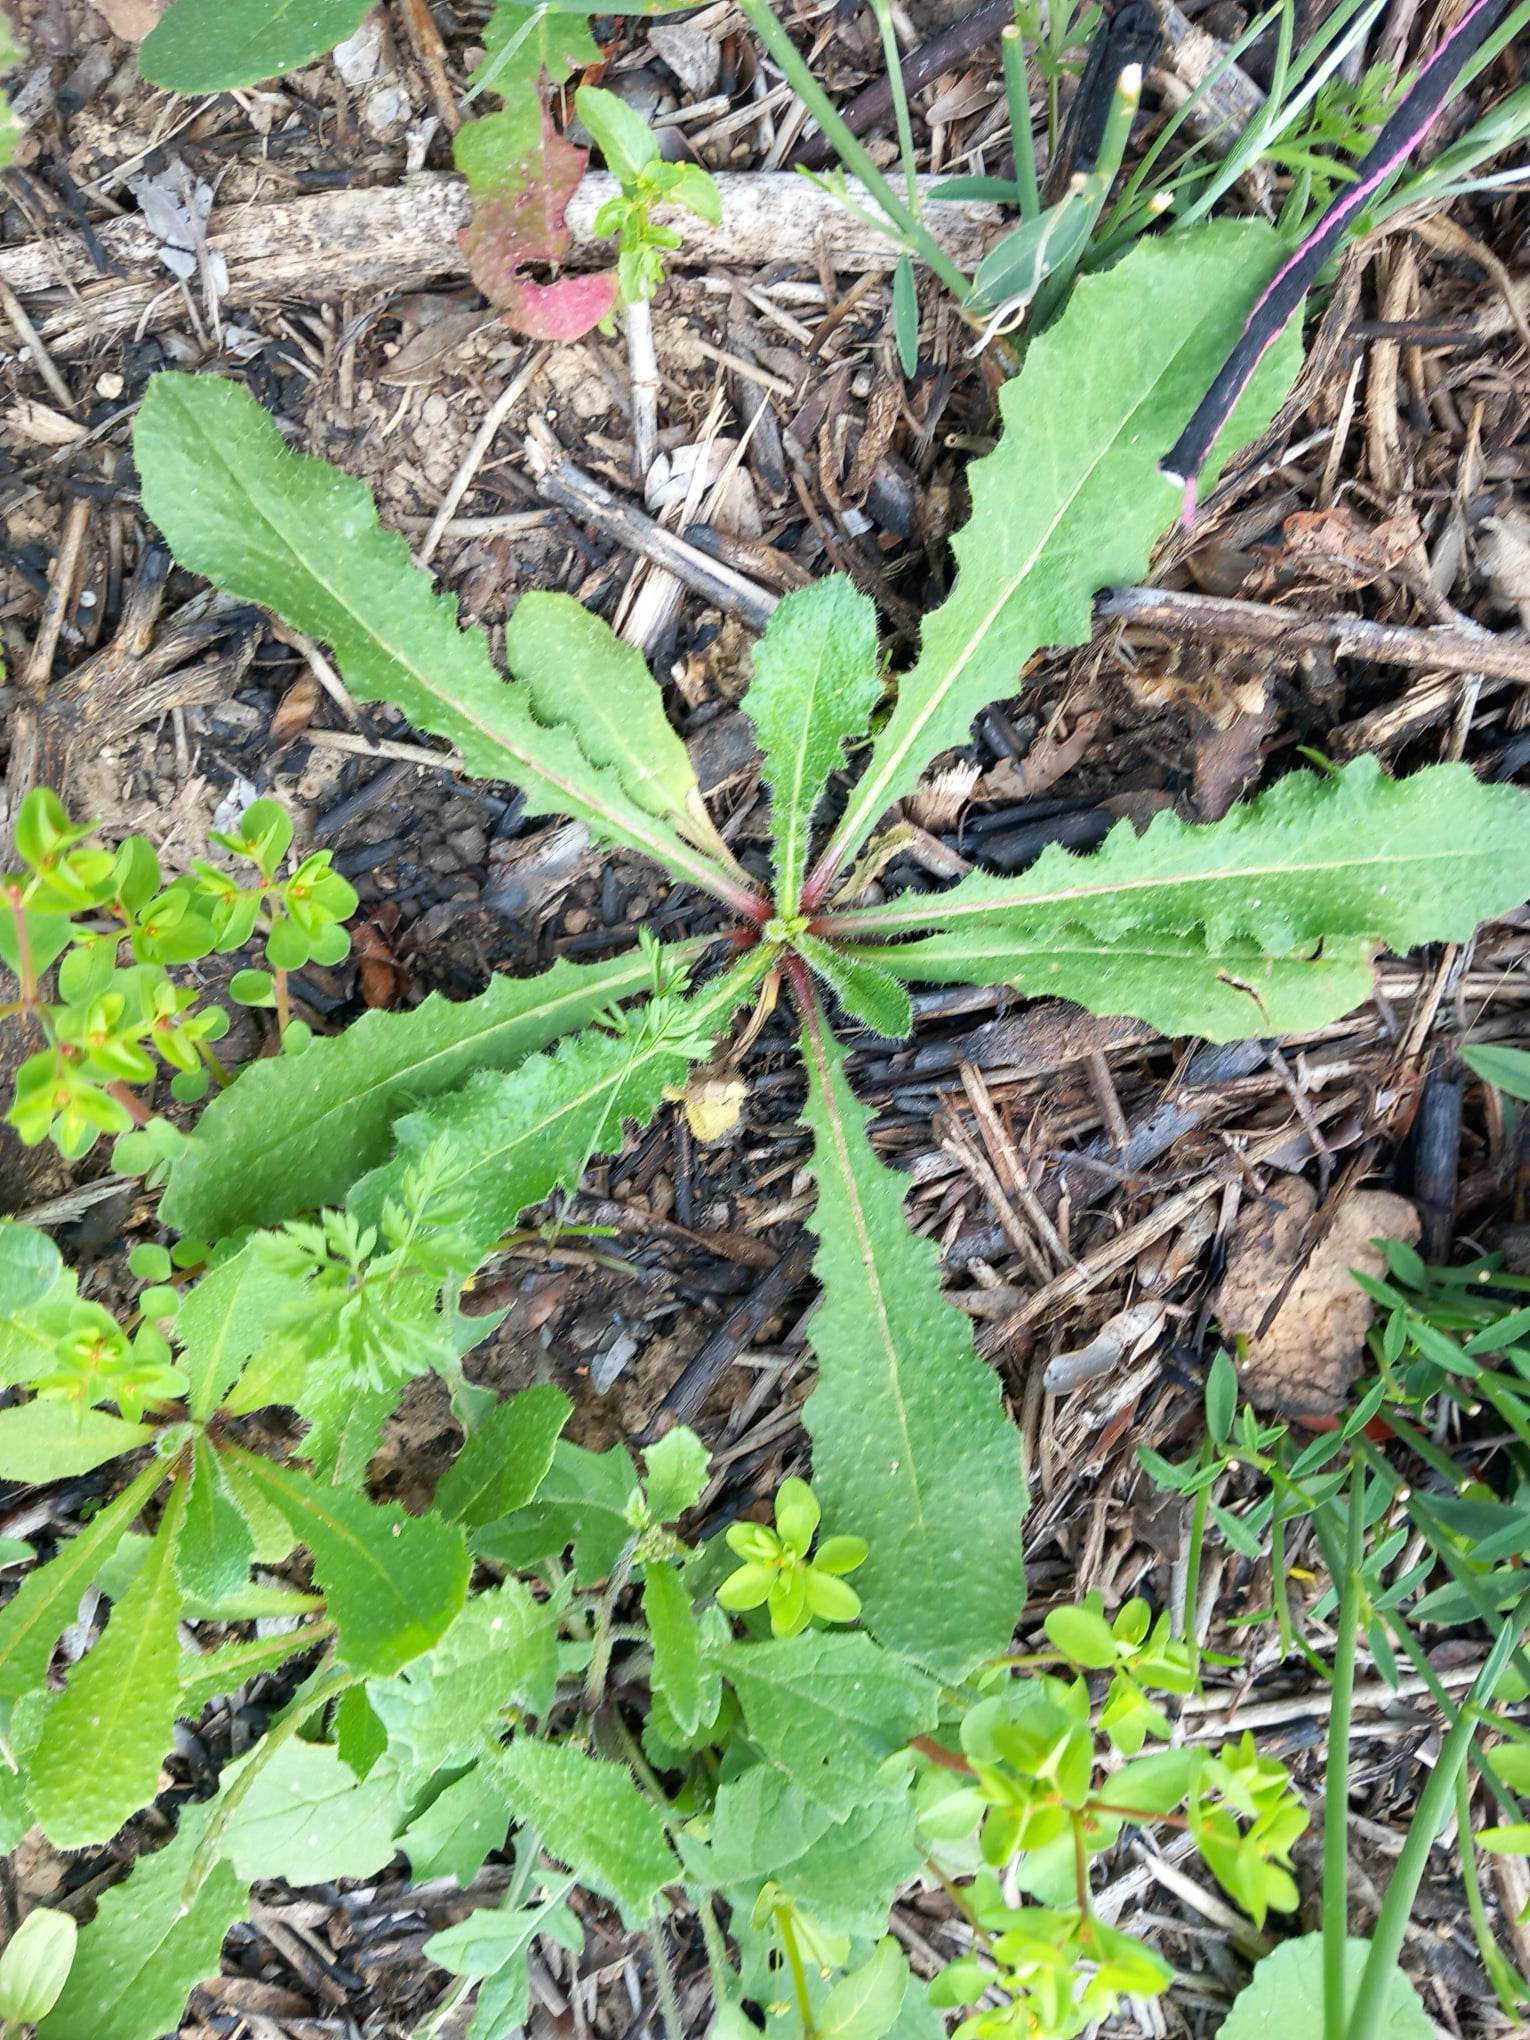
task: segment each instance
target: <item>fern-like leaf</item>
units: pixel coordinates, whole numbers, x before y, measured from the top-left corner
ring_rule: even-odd
[[[995,451],[968,469],[973,512],[952,543],[960,568],[950,596],[925,622],[919,660],[898,685],[898,699],[818,871],[825,877],[846,865],[889,805],[912,789],[930,758],[967,742],[972,720],[988,703],[1014,693],[1025,662],[1040,648],[1083,643],[1091,631],[1091,599],[1101,586],[1143,577],[1154,542],[1174,519],[1182,492],[1158,471],[1158,461],[1189,417],[1242,328],[1247,311],[1279,260],[1280,246],[1272,230],[1251,222],[1224,222],[1141,242],[1113,269],[1079,283],[1063,316],[1030,346],[1023,371],[1000,392],[1003,433]],[[1281,401],[1301,357],[1298,320],[1261,362],[1218,445],[1221,460],[1262,430]]]
[[[482,631],[458,628],[455,598],[434,593],[428,575],[414,565],[403,538],[381,527],[369,489],[320,460],[298,456],[286,447],[274,422],[239,385],[213,376],[166,373],[153,378],[133,438],[146,507],[181,562],[240,598],[267,607],[304,632],[329,643],[353,693],[399,706],[414,724],[454,743],[474,776],[509,780],[526,789],[530,813],[558,813],[582,819],[598,838],[641,852],[683,879],[717,891],[720,870],[662,819],[644,811],[610,769],[589,762],[569,729],[539,724],[528,694],[495,672]]]
[[[1008,1645],[1025,1598],[1020,1531],[1026,1501],[1018,1434],[1003,1411],[998,1379],[976,1354],[967,1318],[941,1297],[935,1246],[908,1231],[903,1212],[906,1182],[877,1159],[867,1136],[869,1114],[853,1096],[844,1073],[844,1055],[815,1000],[805,1012],[801,1043],[810,1081],[805,1117],[815,1139],[810,1165],[820,1193],[812,1224],[820,1243],[814,1267],[825,1295],[808,1331],[820,1371],[802,1416],[813,1442],[814,1480],[831,1533],[863,1536],[870,1554],[854,1576],[868,1628],[887,1647],[953,1680]]]
[[[925,940],[864,952],[906,978],[1017,985],[1027,991],[1070,997],[1094,1011],[1143,1018],[1167,1033],[1195,1033],[1217,1040],[1319,1027],[1363,1000],[1370,988],[1369,957],[1382,944],[1398,952],[1429,940],[1466,940],[1483,920],[1520,906],[1530,891],[1530,802],[1517,788],[1483,785],[1464,764],[1433,766],[1401,781],[1389,780],[1371,757],[1329,774],[1293,773],[1213,825],[1190,825],[1161,812],[1140,837],[1122,822],[1095,853],[1082,855],[1054,846],[1020,876],[973,874],[945,893],[910,897],[833,918],[830,931],[839,938],[891,937],[919,927],[941,929]]]

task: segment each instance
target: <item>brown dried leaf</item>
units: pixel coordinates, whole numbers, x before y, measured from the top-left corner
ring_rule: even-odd
[[[891,444],[902,409],[902,398],[900,384],[889,374],[880,379],[872,391],[864,424],[857,438],[844,493],[848,501],[859,504],[872,484]]]
[[[1380,1277],[1386,1264],[1372,1240],[1385,1237],[1415,1243],[1421,1230],[1416,1208],[1407,1200],[1379,1189],[1351,1192],[1303,1264],[1318,1201],[1313,1187],[1301,1178],[1276,1181],[1261,1200],[1244,1208],[1230,1240],[1226,1269],[1213,1301],[1214,1316],[1229,1340],[1243,1334],[1248,1343],[1240,1378],[1245,1392],[1258,1407],[1286,1415],[1331,1416],[1341,1411],[1360,1367],[1361,1350],[1375,1307],[1351,1277],[1351,1269]]]
[[[918,828],[935,833],[953,826],[973,794],[979,771],[975,763],[962,761],[933,774],[919,785],[903,804],[905,814]]]
[[[1036,799],[1074,768],[1085,755],[1103,716],[1103,711],[1092,711],[1079,716],[1070,735],[1062,737],[1049,730],[1040,734],[1023,760],[1002,759],[984,776],[978,791],[989,799]]]
[[[1422,534],[1416,517],[1408,509],[1370,526],[1349,507],[1340,505],[1317,511],[1292,513],[1282,524],[1287,559],[1323,569],[1322,580],[1346,587],[1364,586],[1401,565],[1422,547]]]
[[[311,672],[305,671],[285,692],[272,718],[269,733],[272,744],[279,748],[288,745],[306,730],[318,705],[320,693],[319,684]]]

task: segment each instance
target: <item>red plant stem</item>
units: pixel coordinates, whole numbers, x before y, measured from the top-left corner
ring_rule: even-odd
[[[143,1127],[149,1124],[153,1116],[149,1108],[122,1081],[114,1081],[106,1087],[109,1094],[128,1111],[138,1126]]]
[[[36,980],[25,913],[21,900],[19,888],[12,887],[7,891],[16,932],[18,967],[18,982],[20,989],[19,1005],[24,1009],[30,1008],[36,997]]]
[[[936,1765],[970,1777],[976,1775],[971,1765],[964,1757],[947,1749],[931,1737],[924,1735],[912,1737],[908,1746],[917,1751]]]
[[[711,888],[719,899],[733,908],[756,927],[761,927],[770,919],[774,909],[772,901],[720,877],[713,882]]]
[[[840,860],[833,854],[833,845],[809,876],[802,889],[800,897],[800,911],[811,916],[820,907],[832,888],[840,870]]]
[[[782,960],[783,971],[802,1016],[804,1026],[817,1038],[818,1033],[817,1018],[810,974],[801,957],[795,953],[788,953]]]

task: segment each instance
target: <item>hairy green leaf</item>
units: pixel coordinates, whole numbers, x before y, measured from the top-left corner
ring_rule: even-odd
[[[256,1767],[253,1780],[242,1794],[219,1839],[219,1852],[245,1882],[277,1877],[299,1887],[343,1877],[363,1878],[384,1867],[394,1855],[394,1832],[400,1816],[398,1778],[391,1770],[375,1770],[361,1781],[331,1745],[308,1743],[294,1736],[271,1750],[257,1749],[224,1772],[225,1781],[235,1785],[246,1765]]]
[[[180,1350],[177,1360],[189,1379],[187,1406],[191,1416],[203,1422],[216,1410],[246,1362],[266,1338],[279,1313],[300,1295],[300,1283],[251,1244],[212,1268],[187,1293],[175,1318],[174,1334]],[[252,1063],[225,1097],[242,1088],[246,1078],[278,1066],[274,1061]],[[300,1198],[283,1209],[284,1217],[302,1206]],[[251,1155],[251,1165],[258,1167],[262,1156]]]
[[[58,1847],[75,1848],[109,1840],[126,1820],[154,1797],[162,1759],[169,1746],[180,1697],[178,1625],[183,1595],[176,1571],[176,1548],[186,1521],[185,1484],[177,1487],[136,1579],[114,1608],[102,1639],[72,1671],[63,1692],[48,1711],[32,1764],[30,1792],[35,1816]]]
[[[275,423],[241,386],[217,377],[164,373],[152,379],[133,434],[145,506],[182,563],[238,597],[270,608],[301,630],[330,644],[353,693],[393,703],[417,725],[455,744],[475,777],[509,779],[525,789],[532,813],[561,813],[583,820],[597,836],[647,855],[686,880],[713,889],[718,867],[633,801],[612,772],[589,763],[569,730],[539,725],[527,693],[495,672],[482,631],[458,628],[455,597],[437,596],[401,537],[381,527],[369,489],[325,463],[288,450]]]
[[[177,1571],[186,1594],[212,1603],[245,1584],[254,1553],[254,1539],[249,1525],[235,1499],[220,1460],[204,1434],[194,1440],[192,1476],[187,1504],[186,1527],[176,1554]]]
[[[496,977],[481,995],[456,1004],[434,992],[410,1013],[367,1012],[338,1036],[313,1040],[302,1053],[255,1061],[204,1109],[185,1157],[173,1165],[160,1211],[166,1225],[219,1238],[245,1225],[277,1222],[303,1210],[339,1202],[355,1181],[389,1155],[393,1123],[403,1110],[455,1089],[474,1071],[508,1070],[610,1006],[648,988],[652,965],[639,953],[588,966],[563,960],[530,980]],[[663,952],[677,963],[700,951],[700,943]]]
[[[673,1565],[653,1559],[645,1567],[643,1605],[653,1647],[652,1689],[665,1701],[681,1733],[690,1738],[717,1710],[717,1674],[704,1663],[699,1630],[687,1591]]]
[[[91,1923],[82,1930],[70,1978],[53,2012],[37,2028],[38,2040],[146,2040],[178,2029],[187,1996],[197,1983],[218,1973],[220,1948],[229,1928],[246,1907],[247,1889],[227,1862],[216,1862],[188,1899],[185,1889],[193,1861],[217,1802],[182,1807],[177,1833],[164,1849],[138,1858],[129,1876],[103,1893]]]
[[[551,1704],[557,1681],[557,1606],[538,1602],[520,1580],[511,1579],[472,1598],[432,1650],[389,1681],[372,1681],[368,1689],[372,1706],[388,1732],[389,1744],[414,1790],[424,1786],[437,1771],[462,1766],[487,1753],[491,1738],[504,1729],[506,1711],[515,1704],[541,1716]]]
[[[560,1438],[554,1450],[552,1464],[533,1501],[479,1530],[472,1539],[475,1553],[518,1570],[527,1570],[572,1546],[575,1578],[581,1586],[590,1586],[609,1575],[620,1551],[633,1534],[627,1510],[639,1483],[631,1457],[622,1445],[599,1454]]]
[[[719,1786],[708,1846],[681,1839],[681,1849],[692,1879],[728,1893],[732,1904],[752,1905],[761,1884],[771,1879],[829,1931],[873,1938],[882,1930],[897,1890],[917,1874],[922,1856],[916,1843],[914,1805],[909,1794],[897,1794],[858,1805],[842,1820],[773,1767],[761,1764]]]
[[[1482,784],[1464,764],[1439,765],[1395,782],[1366,756],[1333,774],[1293,773],[1214,824],[1195,826],[1162,811],[1140,836],[1122,822],[1091,855],[1051,846],[1018,877],[974,873],[948,891],[836,916],[834,933],[886,936],[935,923],[942,933],[876,954],[905,976],[977,983],[1012,982],[1030,992],[1069,997],[1095,1011],[1140,1016],[1168,1033],[1196,1033],[1215,1040],[1317,1027],[1357,1004],[1370,990],[1369,956],[1381,943],[1400,951],[1426,940],[1465,940],[1482,920],[1519,906],[1530,891],[1530,801],[1515,787]]]
[[[241,1450],[228,1454],[241,1479],[278,1509],[313,1555],[314,1574],[325,1594],[328,1612],[336,1624],[340,1658],[355,1671],[387,1675],[431,1648],[463,1605],[471,1568],[460,1528],[433,1516],[411,1517],[395,1504],[376,1505],[357,1494],[317,1485],[311,1478]]]
[[[0,1411],[0,1478],[39,1484],[86,1472],[147,1442],[154,1435],[151,1427],[129,1422],[106,1411],[69,1401],[45,1397]]]
[[[794,914],[806,872],[812,821],[830,774],[842,763],[844,742],[862,735],[882,690],[875,606],[844,577],[836,576],[785,597],[771,616],[754,651],[752,679],[742,705],[755,730],[763,755],[762,774],[770,793],[778,912]]]
[[[177,0],[143,41],[139,54],[140,67],[149,81],[185,95],[201,95],[250,86],[305,66],[352,35],[367,12],[371,0]]]
[[[426,1954],[451,1974],[473,1977],[490,1977],[521,1958],[536,1936],[556,1926],[571,1937],[563,1944],[582,1948],[582,1931],[570,1910],[557,1904],[573,1880],[554,1879],[552,1904],[533,1907],[483,1907],[474,1910],[468,1917],[432,1936],[425,1946]]]
[[[546,1743],[521,1734],[493,1760],[517,1818],[535,1827],[547,1852],[574,1872],[580,1882],[616,1901],[629,1925],[645,1919],[658,1892],[680,1874],[657,1809],[643,1796],[624,1765],[587,1756],[570,1745]]]
[[[594,765],[612,768],[633,800],[647,813],[671,818],[685,832],[710,831],[697,777],[687,750],[665,715],[661,690],[640,650],[622,641],[603,619],[566,593],[531,592],[520,599],[506,628],[505,653],[508,669],[529,691],[538,717],[544,724],[565,726],[576,735],[581,751]]]
[[[466,1888],[476,1877],[488,1854],[502,1845],[511,1821],[510,1801],[490,1765],[479,1764],[443,1788],[398,1836],[398,1846],[408,1858],[415,1881],[450,1875]]]
[[[257,1675],[279,1669],[286,1661],[332,1633],[328,1625],[319,1622],[281,1633],[223,1645],[205,1653],[182,1652],[178,1676],[180,1687],[179,1717],[194,1721],[210,1702],[232,1693]]]
[[[899,684],[896,707],[880,734],[823,863],[844,866],[891,803],[910,791],[933,755],[967,742],[972,720],[989,702],[1014,694],[1025,662],[1042,646],[1082,644],[1091,632],[1091,598],[1105,584],[1141,580],[1155,541],[1174,519],[1182,492],[1156,465],[1187,421],[1240,332],[1249,308],[1279,261],[1281,246],[1271,228],[1230,220],[1140,242],[1114,267],[1077,284],[1064,314],[1029,346],[1023,371],[1000,390],[1002,436],[996,450],[967,469],[972,516],[952,542],[960,569],[949,598],[925,620],[919,660]],[[1258,368],[1218,447],[1221,460],[1264,428],[1288,389],[1300,357],[1300,321],[1294,319]]]
[[[672,1523],[697,1504],[706,1486],[710,1455],[704,1442],[686,1426],[677,1425],[644,1451],[645,1472],[644,1491],[648,1509],[657,1523]]]
[[[620,1034],[591,1029],[508,1073],[487,1072],[398,1122],[396,1157],[364,1178],[350,1195],[350,1208],[366,1222],[375,1224],[388,1198],[398,1194],[404,1172],[436,1141],[445,1143],[444,1182],[467,1209],[456,1230],[485,1252],[531,1206],[542,1201],[556,1186],[576,1184],[591,1156],[618,1146],[626,1120],[646,1123],[662,1102],[666,1087],[681,1082],[692,1063],[709,1053],[717,1034],[763,973],[764,951],[756,950],[685,1003],[667,997],[653,1002]]]
[[[833,991],[844,1013],[886,1039],[903,1040],[911,1033],[913,1024],[912,1005],[907,991],[872,953],[850,955],[808,933],[797,936],[795,945],[803,960]]]
[[[0,1613],[0,1699],[16,1699],[43,1682],[54,1646],[64,1629],[75,1619],[81,1594],[169,1472],[167,1465],[157,1461],[142,1471],[125,1491],[68,1541],[52,1561],[31,1571]]]
[[[437,1487],[433,1503],[436,1512],[472,1530],[509,1513],[533,1500],[551,1465],[557,1441],[573,1409],[568,1396],[554,1384],[543,1383],[522,1391],[493,1407],[467,1438],[465,1444]]]
[[[898,972],[912,980],[974,984],[1009,983],[1033,995],[1066,998],[1097,1014],[1140,1016],[1168,1035],[1193,1034],[1214,1042],[1315,1029],[1363,1002],[1372,990],[1374,944],[1353,937],[1328,940],[1306,955],[1272,958],[1251,943],[1235,942],[1213,950],[1192,936],[1124,942],[1081,936],[1044,939],[1033,948],[1022,939],[969,930],[910,943],[898,951]]]
[[[808,1796],[842,1819],[874,1797],[877,1768],[914,1735],[932,1730],[938,1717],[938,1689],[932,1681],[861,1634],[808,1631],[790,1639],[729,1644],[713,1655],[739,1698],[748,1733],[771,1764]]]
[[[501,1905],[498,1909],[482,1909],[430,1938],[424,1950],[431,1959],[456,1975],[483,1979],[466,2040],[507,2040],[526,2024],[530,2009],[529,1947],[538,1935],[546,1935],[577,1954],[585,1946],[582,1924],[563,1898],[573,1879],[544,1880],[544,1902],[534,1906]]]
[[[1005,1415],[997,1376],[976,1355],[967,1318],[941,1296],[935,1247],[909,1231],[904,1218],[905,1180],[876,1159],[868,1137],[868,1116],[844,1077],[844,1054],[814,1005],[806,1017],[801,1041],[810,1083],[804,1117],[815,1138],[810,1165],[820,1191],[812,1224],[820,1243],[814,1266],[825,1296],[808,1329],[820,1372],[802,1415],[814,1447],[814,1480],[829,1533],[862,1536],[869,1552],[854,1581],[869,1629],[888,1646],[954,1679],[1008,1646],[1024,1601],[1020,1526],[1026,1503],[1018,1434]]]
[[[544,73],[549,84],[560,85],[577,69],[600,62],[600,51],[590,34],[587,21],[514,0],[497,0],[494,12],[483,31],[484,57],[471,75],[468,99],[490,90],[508,103],[536,94]],[[471,175],[461,156],[462,141],[480,122],[467,125],[457,137],[458,168]]]

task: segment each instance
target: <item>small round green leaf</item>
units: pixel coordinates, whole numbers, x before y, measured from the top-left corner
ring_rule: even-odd
[[[143,1242],[132,1248],[128,1263],[131,1272],[141,1281],[148,1283],[163,1283],[169,1280],[173,1271],[173,1265],[169,1251],[160,1244],[153,1242]]]
[[[1272,2040],[1275,2035],[1319,2034],[1324,2030],[1322,1936],[1315,1933],[1284,1943],[1257,1964],[1250,1984],[1239,1994],[1217,2040]],[[1407,1977],[1395,1966],[1388,1980],[1385,2002],[1377,2029],[1378,2040],[1434,2040],[1435,2028]],[[1345,2018],[1353,2006],[1369,1950],[1368,1941],[1350,1938],[1345,1945]]]
[[[73,1964],[78,1928],[72,1916],[54,1908],[38,1907],[28,1914],[0,1956],[0,2015],[8,2025],[34,2025],[43,2019],[58,2000]]]
[[[242,969],[234,974],[230,981],[229,995],[237,1004],[248,1007],[275,1007],[274,981],[270,972],[257,969]]]
[[[60,1252],[48,1236],[35,1228],[7,1220],[0,1222],[0,1314],[8,1315],[22,1311],[45,1296],[58,1278],[62,1267]]]

